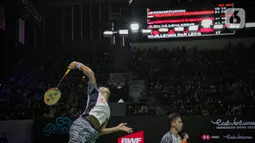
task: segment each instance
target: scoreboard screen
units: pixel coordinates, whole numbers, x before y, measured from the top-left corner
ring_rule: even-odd
[[[206,9],[204,10],[191,8],[181,9],[167,9],[147,8],[147,28],[151,30],[151,34],[148,35],[148,39],[155,39],[183,37],[205,36],[226,35],[231,35],[235,34],[235,31],[226,28],[225,25],[226,16],[225,13],[226,9],[233,8],[233,3],[227,4],[217,4],[214,8],[210,9]]]

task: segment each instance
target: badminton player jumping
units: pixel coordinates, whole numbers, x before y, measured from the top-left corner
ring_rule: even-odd
[[[78,62],[73,62],[69,65],[69,69],[78,69],[84,73],[88,78],[89,79],[88,86],[88,92],[87,90],[88,97],[86,109],[80,117],[74,121],[70,128],[69,135],[69,143],[95,143],[97,138],[101,135],[108,134],[120,131],[124,131],[128,133],[133,133],[132,128],[126,127],[127,123],[120,123],[118,126],[110,128],[106,128],[107,122],[109,120],[110,116],[110,109],[108,103],[108,99],[110,95],[110,91],[109,88],[103,87],[97,88],[96,81],[96,79],[93,71],[88,67]]]

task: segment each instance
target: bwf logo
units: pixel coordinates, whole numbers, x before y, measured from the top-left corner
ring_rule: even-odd
[[[141,143],[142,139],[143,138],[122,138],[121,143]]]
[[[144,132],[142,131],[138,132],[122,137],[118,138],[118,143],[144,143]]]
[[[225,22],[226,28],[233,29],[240,29],[244,28],[246,23],[245,20],[245,10],[241,8],[230,8],[226,9],[226,14],[225,12],[226,17]]]

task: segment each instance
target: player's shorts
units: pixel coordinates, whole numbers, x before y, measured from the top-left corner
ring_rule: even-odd
[[[82,117],[80,117],[74,121],[70,128],[69,135],[69,143],[95,143],[97,138],[99,137],[99,134],[93,127],[89,122],[89,121]]]

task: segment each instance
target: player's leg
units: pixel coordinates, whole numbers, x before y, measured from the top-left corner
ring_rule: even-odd
[[[83,122],[83,119],[79,118],[77,119],[76,119],[73,123],[70,128],[69,135],[69,143],[84,143],[86,142],[86,138],[82,137],[79,137],[81,132],[84,130],[85,126]]]
[[[83,123],[85,126],[83,129],[82,133],[81,131],[78,137],[81,138],[78,140],[83,140],[81,141],[85,140],[89,143],[96,143],[96,140],[99,136],[99,134],[86,119],[83,119],[83,122],[85,123]]]

